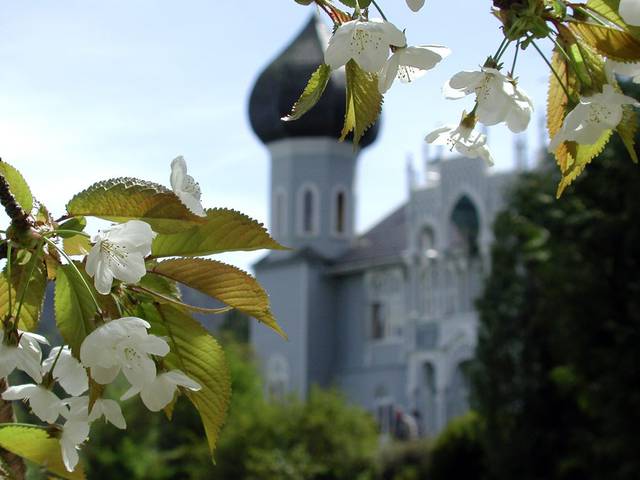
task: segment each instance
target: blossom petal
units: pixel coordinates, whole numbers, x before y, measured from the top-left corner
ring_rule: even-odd
[[[636,26],[640,26],[640,1],[636,0],[620,0],[619,9],[619,14],[628,25]]]
[[[176,385],[167,379],[164,374],[159,376],[152,382],[143,388],[140,394],[142,400],[146,407],[151,411],[156,412],[161,410],[165,407],[172,401],[176,391]]]
[[[457,73],[447,81],[443,88],[443,93],[446,99],[459,99],[464,97],[469,94],[474,92],[476,87],[484,80],[484,73],[479,71],[462,71]]]
[[[163,373],[164,377],[176,385],[181,386],[193,391],[198,391],[202,388],[200,384],[193,380],[189,377],[179,370],[171,370],[171,371]]]
[[[122,366],[122,370],[125,376],[131,385],[144,385],[150,382],[156,375],[156,367],[154,361],[147,356],[143,355],[139,357],[137,364],[132,362],[132,363]]]
[[[120,366],[107,367],[95,366],[91,367],[91,377],[98,383],[102,385],[106,385],[112,383],[115,379],[120,371]]]
[[[400,56],[395,52],[386,62],[384,66],[378,75],[378,88],[379,92],[383,94],[388,91],[396,77],[398,73]]]

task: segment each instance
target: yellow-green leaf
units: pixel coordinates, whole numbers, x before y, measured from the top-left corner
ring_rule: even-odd
[[[628,32],[591,23],[583,22],[570,22],[568,25],[570,30],[599,53],[614,60],[623,62],[636,61],[640,61],[640,40]]]
[[[0,174],[6,179],[10,191],[18,203],[27,214],[29,214],[33,208],[33,198],[29,187],[24,178],[19,171],[9,164],[1,160],[0,161]]]
[[[595,143],[587,145],[582,144],[578,144],[574,142],[567,142],[569,153],[569,164],[567,169],[562,172],[562,178],[558,186],[556,196],[559,198],[567,187],[583,172],[585,168],[591,161],[594,158],[602,152],[614,131],[609,129],[603,132],[599,139]]]
[[[587,5],[590,9],[600,15],[605,19],[636,37],[636,38],[640,39],[640,27],[627,25],[618,13],[620,0],[588,0]]]
[[[20,311],[19,324],[19,328],[26,331],[32,331],[36,329],[40,316],[44,299],[47,277],[45,265],[41,257],[33,259],[25,265],[20,265],[14,261],[12,263],[11,274],[12,278],[11,285],[11,292],[13,304],[13,315],[17,315],[17,308],[20,299],[24,292],[24,301]],[[0,318],[4,318],[8,313],[9,287],[7,267],[5,267],[0,278]],[[30,281],[29,277],[32,270],[32,261],[36,261]]]
[[[560,130],[567,112],[575,105],[570,101],[560,83],[554,74],[550,72],[547,102],[547,125],[549,136],[552,140]],[[576,88],[575,77],[571,76],[567,64],[565,57],[555,48],[553,54],[551,63],[561,82],[571,90]],[[556,160],[562,173],[569,167],[568,149],[564,143],[562,143],[555,152]]]
[[[291,121],[299,119],[313,107],[320,100],[330,78],[331,74],[331,68],[325,64],[321,64],[318,68],[311,76],[305,88],[300,97],[293,106],[290,114],[282,118],[283,121]]]
[[[160,233],[170,233],[181,232],[198,225],[205,223],[203,219],[190,212],[173,192],[161,185],[133,178],[117,178],[96,183],[73,197],[67,205],[67,210],[70,215],[77,216],[92,216],[116,222],[123,222],[134,219],[138,219],[149,223],[154,231]]]
[[[171,345],[171,352],[162,360],[169,369],[179,369],[202,386],[202,390],[195,392],[187,391],[183,392],[195,406],[201,417],[205,430],[210,450],[213,455],[221,427],[225,420],[230,400],[231,386],[228,366],[222,350],[218,343],[204,328],[201,324],[177,308],[164,304],[155,306],[151,304],[142,304],[141,316],[152,324],[151,332],[160,336],[167,337]]]
[[[63,248],[65,252],[69,255],[87,255],[92,247],[89,238],[83,235],[76,235],[71,237],[63,239]]]
[[[78,357],[81,344],[88,334],[95,328],[94,321],[97,310],[90,293],[74,269],[69,265],[61,265],[58,269],[55,290],[55,300],[54,304],[56,321],[57,326],[64,340],[70,347],[74,356]],[[91,279],[85,275],[85,281],[91,286]]]
[[[151,270],[152,272],[182,283],[249,315],[264,323],[286,339],[285,334],[278,324],[270,309],[268,296],[254,277],[235,267],[221,262],[210,260],[193,258],[195,259],[174,259],[160,262]]]
[[[364,71],[360,68],[356,62],[352,59],[346,65],[346,98],[345,121],[341,134],[340,141],[344,140],[349,133],[353,131],[353,140],[354,146],[357,146],[360,140],[365,133],[375,122],[381,113],[383,98],[379,91],[377,76]]]
[[[68,472],[64,466],[62,458],[60,445],[58,439],[50,437],[44,428],[37,426],[33,426],[9,424],[0,424],[0,447],[5,449],[13,453],[44,468],[53,474],[66,479],[73,480],[83,480],[85,476],[82,466],[79,463],[74,472]]]
[[[628,105],[623,105],[623,116],[622,120],[616,129],[617,132],[620,136],[632,160],[636,163],[638,163],[638,157],[635,148],[636,136],[638,129],[638,117],[632,106]]]
[[[236,211],[224,209],[208,209],[204,224],[180,233],[157,235],[152,244],[152,255],[157,257],[178,256],[201,256],[230,251],[247,251],[261,249],[286,249],[270,237],[263,225]]]

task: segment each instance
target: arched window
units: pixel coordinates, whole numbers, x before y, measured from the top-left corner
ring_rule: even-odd
[[[266,376],[267,378],[267,393],[270,398],[278,400],[282,400],[288,391],[289,387],[289,366],[286,358],[281,354],[275,354],[268,359]]]
[[[345,216],[346,198],[344,191],[338,191],[335,198],[335,232],[338,234],[344,234],[346,229],[346,220]]]
[[[306,236],[315,235],[319,232],[319,193],[316,187],[313,185],[308,184],[303,186],[299,192],[298,199],[298,205],[299,213],[298,217],[299,221],[299,233]]]
[[[469,393],[470,389],[469,382],[469,375],[470,361],[461,361],[456,367],[447,390],[448,395],[447,410],[447,419],[450,420],[466,413],[469,409]]]
[[[274,203],[273,231],[277,236],[282,237],[286,235],[287,227],[287,213],[286,194],[284,190],[279,189],[276,191]]]
[[[418,243],[420,254],[428,258],[436,258],[438,254],[435,243],[435,235],[433,230],[430,226],[425,226],[421,231],[419,236]]]
[[[470,256],[477,256],[479,249],[478,240],[480,225],[478,213],[476,208],[472,201],[465,195],[460,198],[455,205],[450,218],[450,247],[454,250],[460,251]]]

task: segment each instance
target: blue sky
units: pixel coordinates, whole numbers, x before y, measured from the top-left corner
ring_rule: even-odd
[[[247,116],[248,94],[258,74],[301,28],[315,9],[296,4],[293,0],[223,0],[209,1],[109,0],[10,2],[3,6],[0,28],[0,157],[22,170],[36,195],[54,212],[61,215],[65,203],[74,193],[101,179],[129,175],[168,185],[170,160],[178,154],[185,155],[192,175],[202,184],[204,205],[235,208],[265,223],[267,218],[269,155],[250,129]],[[390,20],[406,31],[409,44],[444,44],[454,53],[423,78],[410,85],[396,84],[385,98],[384,123],[378,141],[360,156],[357,179],[358,215],[357,224],[360,231],[369,227],[406,198],[405,164],[410,154],[417,166],[423,164],[424,135],[438,125],[457,121],[463,108],[470,108],[471,99],[454,101],[442,99],[441,85],[459,70],[476,69],[500,42],[498,23],[489,13],[490,1],[430,0],[419,14],[410,13],[403,0],[379,0]],[[533,98],[537,117],[544,111],[547,68],[533,50],[521,54],[517,70],[522,88]],[[504,126],[489,129],[489,143],[500,170],[513,167],[513,137]],[[246,269],[261,253],[230,254],[223,258]],[[530,150],[539,149],[541,138],[536,117],[527,133]]]

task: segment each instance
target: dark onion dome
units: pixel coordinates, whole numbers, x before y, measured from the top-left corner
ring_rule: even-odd
[[[344,122],[345,102],[345,76],[344,69],[334,71],[323,95],[319,102],[299,120],[286,122],[280,119],[287,114],[304,89],[310,76],[324,61],[324,50],[330,33],[315,14],[296,38],[260,75],[254,86],[249,103],[249,116],[253,130],[264,144],[287,138],[306,137],[332,137],[338,139]],[[363,147],[369,146],[376,139],[379,121],[366,132],[359,144]]]

